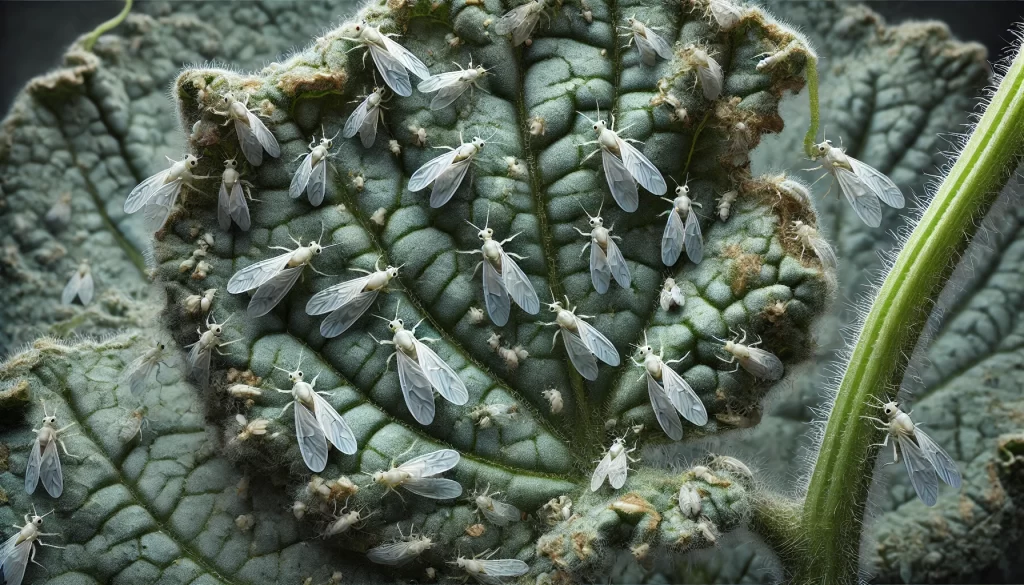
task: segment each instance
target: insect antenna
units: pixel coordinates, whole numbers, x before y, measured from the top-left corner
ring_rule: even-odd
[[[577,110],[577,114],[581,115],[587,119],[591,124],[596,124],[596,121],[588,116],[588,115],[581,111]]]

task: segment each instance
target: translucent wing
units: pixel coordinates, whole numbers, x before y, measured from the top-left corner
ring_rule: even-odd
[[[238,271],[230,278],[226,287],[229,293],[235,294],[251,290],[260,287],[278,274],[286,267],[292,253],[288,252],[253,264]]]
[[[369,100],[373,94],[371,92],[357,107],[347,119],[342,131],[343,138],[353,138],[366,121],[370,113]]]
[[[880,200],[890,207],[900,209],[905,206],[905,200],[900,190],[890,178],[869,165],[851,157],[847,156],[855,174],[861,179],[871,192],[878,196]]]
[[[661,254],[663,263],[667,266],[671,266],[676,263],[684,247],[685,229],[683,222],[680,217],[678,212],[674,208],[669,210],[667,223],[663,233],[661,248]]]
[[[585,379],[593,381],[597,379],[598,373],[598,366],[594,355],[578,335],[565,329],[561,329],[561,334],[566,351],[571,362],[576,369]]]
[[[824,267],[834,270],[838,268],[838,261],[832,248],[828,242],[821,235],[817,235],[810,238],[810,242],[817,256]]]
[[[723,80],[723,73],[720,65],[712,58],[708,55],[707,60],[707,67],[697,67],[697,73],[705,98],[712,101],[716,100],[721,95]]]
[[[412,174],[409,180],[408,187],[410,191],[415,192],[424,189],[451,166],[458,153],[458,149],[454,149],[429,161]]]
[[[617,142],[624,167],[636,182],[654,195],[664,195],[667,191],[667,185],[660,172],[647,157],[629,143],[616,135]]]
[[[421,92],[428,93],[440,90],[443,88],[459,84],[463,71],[459,70],[436,74],[422,81],[417,85],[417,89]]]
[[[510,314],[510,302],[508,292],[505,287],[504,281],[486,257],[483,261],[483,285],[485,306],[493,323],[498,326],[504,326],[508,321]]]
[[[143,215],[147,228],[154,232],[161,229],[169,216],[180,193],[183,183],[182,179],[178,179],[164,185],[155,191],[150,200],[143,208]]]
[[[431,77],[429,70],[423,62],[410,51],[384,34],[380,35],[388,52],[393,56],[406,68],[421,80],[425,80]]]
[[[647,380],[649,395],[654,413],[662,429],[671,440],[678,440],[682,438],[683,434],[683,429],[676,410],[661,386],[655,378],[648,373]]]
[[[41,455],[42,449],[37,438],[33,443],[27,463],[25,473],[25,488],[27,494],[33,494],[37,486],[40,475],[41,463]]]
[[[695,425],[702,426],[707,423],[708,417],[705,407],[692,388],[681,375],[671,369],[668,365],[663,365],[662,370],[662,379],[666,396],[682,417]]]
[[[278,143],[272,132],[266,126],[258,116],[252,112],[248,112],[248,117],[249,127],[259,142],[271,157],[280,157],[280,148]]]
[[[608,150],[602,149],[602,161],[607,182],[612,195],[616,202],[624,211],[631,212],[636,211],[638,204],[638,193],[636,183],[621,160]]]
[[[516,303],[529,314],[537,314],[540,309],[540,302],[534,287],[526,275],[517,264],[503,249],[501,253],[502,263],[502,277],[506,289]]]
[[[685,224],[685,231],[684,242],[688,257],[693,264],[699,264],[703,257],[703,252],[704,244],[698,217],[695,211],[691,208],[688,213]]]
[[[262,164],[263,150],[263,146],[247,122],[235,119],[234,125],[241,149],[247,161],[254,166],[258,166]]]
[[[210,347],[202,348],[200,343],[198,342],[192,345],[186,364],[187,374],[193,379],[200,383],[201,388],[204,390],[208,389],[210,364],[212,351]]]
[[[0,545],[0,563],[2,563],[14,550],[18,542],[20,536],[20,532],[16,532]]]
[[[123,208],[124,212],[129,214],[137,212],[140,209],[148,202],[159,187],[164,184],[169,172],[168,168],[147,178],[133,189],[126,200]]]
[[[374,62],[388,86],[398,95],[406,98],[412,94],[412,87],[407,70],[400,61],[388,51],[374,44],[369,44],[369,50]]]
[[[481,513],[490,521],[498,526],[505,526],[512,522],[520,521],[521,513],[518,508],[509,504],[492,499],[491,502],[491,507],[485,507],[481,508]]]
[[[740,363],[748,372],[758,378],[769,380],[779,380],[783,375],[784,371],[784,367],[781,361],[773,354],[767,351],[757,348],[748,346],[749,358],[740,358]]]
[[[320,394],[313,392],[317,420],[328,441],[344,454],[354,454],[357,449],[357,443],[353,431],[343,418]]]
[[[462,493],[462,487],[458,482],[448,479],[427,477],[425,478],[412,478],[405,481],[401,486],[411,492],[424,497],[440,500],[458,498]]]
[[[625,452],[621,452],[618,456],[611,460],[608,472],[609,485],[616,490],[622,488],[627,478],[628,468],[628,457]]]
[[[482,559],[477,561],[483,565],[485,574],[490,576],[499,577],[512,577],[524,575],[529,571],[528,565],[523,561],[516,559]]]
[[[581,319],[577,318],[576,322],[580,337],[593,354],[599,359],[610,366],[616,366],[620,365],[620,357],[615,347],[607,338],[588,323]]]
[[[79,290],[81,286],[82,277],[80,271],[76,269],[63,290],[62,294],[61,303],[64,305],[70,305],[78,295]]]
[[[379,291],[375,290],[359,293],[343,306],[335,310],[321,323],[320,332],[326,338],[337,337],[343,333],[368,310],[378,296]]]
[[[88,305],[92,300],[94,293],[94,281],[91,272],[87,272],[81,279],[78,295],[83,304],[84,305]]]
[[[505,35],[512,33],[513,46],[518,46],[525,42],[531,35],[539,20],[540,13],[533,0],[515,8],[503,15],[495,25],[495,32],[499,35]]]
[[[370,111],[368,115],[359,129],[360,139],[364,148],[369,148],[373,146],[376,137],[378,122],[381,117],[379,107],[373,107]]]
[[[4,585],[21,585],[30,557],[33,545],[33,541],[26,540],[14,546],[10,553],[4,557],[0,558],[0,574],[3,578]]]
[[[470,87],[470,83],[458,82],[456,84],[441,88],[431,101],[431,110],[439,110],[444,108],[451,104],[459,98]]]
[[[413,542],[403,541],[381,545],[367,551],[367,558],[372,562],[379,564],[394,566],[404,565],[417,556],[410,553],[410,547]]]
[[[312,157],[311,153],[307,153],[296,170],[289,187],[289,196],[294,199],[299,198],[305,191],[309,182],[312,171]]]
[[[431,194],[430,203],[431,207],[436,208],[440,207],[449,201],[461,184],[471,166],[472,158],[468,158],[454,163],[445,171],[435,179]]]
[[[229,209],[229,193],[224,182],[222,180],[218,193],[218,222],[222,231],[228,231],[231,226],[231,219]]]
[[[63,493],[63,479],[59,455],[57,451],[57,440],[51,440],[43,450],[40,462],[39,474],[43,485],[49,495],[54,498],[58,498]]]
[[[654,32],[648,27],[645,26],[644,28],[646,39],[655,53],[664,59],[669,60],[673,59],[673,54],[672,47],[661,36]]]
[[[647,66],[654,66],[656,63],[657,53],[652,44],[641,34],[634,32],[633,38],[639,52],[641,62]]]
[[[430,348],[420,341],[416,340],[416,349],[421,368],[433,387],[447,400],[457,405],[465,405],[468,400],[468,390],[463,382],[456,372]]]
[[[455,467],[460,461],[461,457],[458,451],[450,449],[441,449],[418,456],[407,461],[398,466],[399,469],[408,473],[414,477],[425,477],[435,475],[449,470]]]
[[[327,160],[321,160],[311,170],[309,182],[307,186],[307,194],[309,202],[315,206],[319,206],[324,200],[326,191],[327,175]]]
[[[283,269],[280,273],[258,288],[249,303],[246,314],[250,317],[259,317],[267,314],[287,295],[303,271],[304,265]]]
[[[605,294],[609,288],[611,279],[611,272],[608,263],[608,259],[604,251],[597,242],[592,240],[590,244],[590,270],[592,282],[596,292],[599,294]]]
[[[921,451],[927,460],[930,461],[936,473],[941,480],[950,486],[956,489],[960,488],[962,482],[961,475],[956,464],[946,452],[926,434],[917,427],[914,432]]]
[[[370,279],[369,274],[355,279],[339,283],[321,291],[312,296],[307,303],[306,313],[310,315],[319,315],[333,311],[348,303],[365,288]]]
[[[227,209],[230,219],[234,221],[242,231],[248,231],[251,226],[250,215],[247,203],[244,195],[243,188],[240,182],[236,182],[233,186],[228,198],[228,205]],[[230,226],[229,222],[228,227],[223,229],[227,230]]]
[[[628,289],[631,284],[631,277],[626,261],[616,243],[609,237],[607,241],[607,261],[611,273],[620,287]]]
[[[145,383],[156,368],[158,364],[159,359],[151,356],[147,353],[133,361],[126,370],[127,374],[126,378],[130,389],[133,395],[138,396],[143,392]]]
[[[604,456],[597,466],[592,476],[590,485],[591,491],[595,492],[598,491],[604,482],[608,475],[611,467],[611,454],[609,450]]]
[[[833,167],[834,173],[843,194],[863,222],[870,227],[878,227],[881,222],[881,209],[879,199],[857,175],[842,167]]]
[[[934,506],[938,496],[938,477],[930,462],[909,436],[897,435],[897,439],[911,483],[920,499],[928,506]]]
[[[396,348],[398,369],[400,385],[408,408],[414,419],[422,425],[428,425],[433,421],[435,410],[433,392],[430,382],[418,363],[407,355],[400,349]]]
[[[294,404],[296,437],[303,460],[309,469],[314,472],[322,472],[326,465],[328,454],[328,446],[326,437],[313,413],[304,405],[297,400]]]

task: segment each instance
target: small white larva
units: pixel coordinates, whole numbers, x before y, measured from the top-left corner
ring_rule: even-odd
[[[320,333],[326,338],[337,337],[349,329],[374,303],[382,291],[387,292],[387,288],[392,279],[397,278],[399,271],[398,267],[389,266],[383,267],[378,257],[373,272],[351,267],[350,270],[364,274],[365,276],[339,283],[317,293],[310,298],[306,306],[306,313],[311,316],[329,314],[320,325]]]
[[[679,510],[686,518],[695,519],[701,514],[702,505],[700,495],[697,489],[688,483],[684,483],[680,487],[677,498]]]
[[[228,231],[233,223],[237,224],[242,231],[248,231],[251,225],[250,214],[246,198],[252,199],[250,189],[252,184],[242,179],[237,167],[236,159],[228,159],[224,161],[225,167],[222,173],[222,182],[219,189],[218,200],[218,221],[222,230]]]
[[[773,52],[767,52],[760,55],[764,57],[756,64],[756,71],[763,71],[779,63],[798,51],[804,45],[797,39],[793,39],[780,50]]]
[[[298,520],[302,520],[306,513],[307,509],[307,505],[303,502],[299,500],[297,500],[292,503],[291,509],[293,516]]]
[[[413,173],[408,182],[407,188],[414,193],[424,189],[433,183],[430,200],[430,207],[435,208],[441,207],[450,200],[462,183],[476,157],[493,135],[486,140],[476,136],[468,143],[464,142],[460,131],[460,145],[456,148],[445,146],[449,151],[427,162]]]
[[[529,566],[523,561],[516,559],[496,559],[490,558],[497,551],[492,551],[479,557],[469,558],[459,556],[454,563],[467,574],[483,585],[495,585],[500,583],[502,578],[509,577],[518,577],[526,574],[529,570]]]
[[[794,234],[793,239],[801,244],[801,261],[806,248],[811,248],[820,261],[822,265],[826,270],[835,271],[838,266],[838,262],[834,252],[827,240],[821,236],[817,229],[796,219],[793,223]]]
[[[823,164],[819,168],[823,168],[835,178],[839,184],[840,190],[861,220],[870,227],[878,227],[881,223],[881,212],[880,201],[893,208],[902,209],[906,203],[904,197],[894,182],[885,175],[872,167],[846,154],[842,149],[832,146],[831,141],[825,140],[815,146],[815,159],[824,158]]]
[[[523,179],[527,178],[527,170],[525,165],[516,157],[509,156],[503,158],[507,166],[507,174],[510,178],[519,179]]]
[[[600,208],[596,215],[592,216],[584,209],[591,229],[589,233],[581,230],[577,227],[573,226],[579,234],[588,238],[588,242],[583,246],[580,255],[590,246],[590,270],[592,283],[596,292],[604,295],[608,290],[612,279],[623,289],[629,289],[631,284],[631,277],[628,266],[615,240],[621,240],[621,237],[611,235],[612,228],[604,227]]]
[[[196,267],[191,276],[191,279],[196,280],[201,280],[205,279],[212,270],[212,265],[205,261],[200,260],[196,265]]]
[[[519,413],[519,408],[517,404],[499,404],[494,404],[482,405],[475,407],[470,411],[469,416],[473,421],[478,423],[482,420],[486,418],[491,421],[502,424],[512,420]]]
[[[630,37],[627,47],[635,42],[640,55],[641,63],[647,66],[654,66],[658,57],[668,60],[672,60],[673,54],[671,45],[667,42],[650,27],[633,17],[626,18],[627,26],[618,28],[623,28],[627,31],[624,36]]]
[[[698,265],[703,258],[703,252],[704,244],[699,221],[695,207],[703,207],[700,203],[693,201],[689,196],[690,189],[686,183],[677,186],[675,199],[661,198],[671,203],[673,207],[660,215],[669,215],[663,234],[661,245],[661,254],[663,263],[667,266],[672,266],[677,262],[684,247],[691,262]]]
[[[240,442],[244,442],[255,436],[266,435],[269,421],[265,419],[255,419],[249,422],[245,416],[240,413],[235,416],[237,424],[239,425],[239,431],[234,440]]]
[[[379,207],[370,217],[369,220],[374,224],[378,226],[384,226],[387,221],[387,209],[383,207]]]
[[[639,141],[632,139],[623,139],[615,130],[615,116],[611,115],[611,127],[602,119],[597,111],[598,120],[593,120],[581,112],[577,112],[589,121],[597,135],[597,140],[580,143],[582,145],[597,144],[598,148],[583,158],[581,164],[599,152],[602,154],[602,164],[607,183],[615,201],[624,211],[631,212],[636,211],[639,203],[637,183],[653,194],[659,196],[667,193],[667,185],[662,175],[652,162],[630,143]]]
[[[529,119],[528,124],[529,133],[533,136],[541,136],[545,134],[546,130],[546,121],[544,117],[536,114]]]
[[[204,291],[202,295],[195,294],[187,296],[184,302],[185,308],[188,313],[192,315],[204,315],[209,312],[212,307],[213,300],[218,289],[212,288]]]
[[[63,290],[61,300],[62,305],[70,305],[76,298],[80,299],[83,306],[90,303],[94,294],[94,282],[91,272],[90,264],[87,260],[83,260],[75,271]]]
[[[402,566],[417,558],[433,546],[432,538],[422,535],[417,536],[411,527],[408,535],[403,535],[399,525],[399,540],[378,546],[367,551],[367,558],[372,562],[379,564],[391,566]]]
[[[598,373],[597,359],[616,368],[620,363],[620,356],[613,343],[583,319],[592,319],[592,316],[575,313],[576,307],[570,305],[567,295],[564,300],[566,304],[564,308],[559,300],[548,304],[549,310],[557,315],[555,322],[541,323],[542,326],[558,326],[551,341],[554,348],[556,337],[561,334],[567,355],[574,367],[585,379],[593,381],[597,379]]]
[[[63,549],[63,547],[43,543],[40,539],[42,537],[59,536],[59,533],[47,533],[41,532],[44,518],[54,511],[38,516],[33,505],[33,514],[24,516],[24,527],[14,526],[20,530],[4,542],[0,547],[0,574],[3,578],[6,585],[21,585],[29,562],[34,562],[35,544],[52,548]]]
[[[431,75],[426,65],[410,51],[390,38],[389,34],[381,33],[378,28],[369,25],[364,21],[344,24],[341,29],[341,37],[346,40],[358,43],[366,47],[388,87],[399,96],[406,97],[412,95],[412,85],[408,74],[410,71],[421,80],[427,80]]]
[[[742,335],[729,329],[737,339],[731,340],[716,339],[723,344],[721,349],[729,354],[729,358],[717,357],[727,363],[738,363],[737,368],[741,366],[754,377],[772,381],[780,379],[784,373],[784,367],[781,361],[773,354],[757,347],[761,342],[759,337],[757,342],[747,345],[745,343],[748,334],[744,330]]]
[[[521,513],[519,509],[512,505],[495,499],[501,492],[490,492],[490,485],[481,493],[474,493],[470,498],[477,510],[477,512],[489,521],[497,526],[502,527],[514,522],[518,522],[521,518]]]
[[[728,191],[721,196],[717,205],[717,209],[720,218],[723,222],[728,220],[731,214],[732,207],[738,197],[738,191]]]
[[[244,94],[242,102],[236,99],[229,93],[224,95],[222,103],[224,110],[213,110],[214,114],[227,117],[225,125],[234,122],[234,127],[242,151],[249,163],[254,166],[261,166],[264,149],[272,157],[280,157],[280,147],[275,137],[258,116],[247,108],[248,93]]]
[[[25,472],[25,489],[28,494],[33,494],[40,480],[48,494],[55,499],[63,493],[63,478],[58,449],[58,444],[67,456],[71,457],[60,435],[78,423],[74,422],[58,430],[56,412],[47,415],[45,402],[41,401],[43,409],[43,423],[41,429],[32,429],[36,436],[29,454]]]
[[[690,69],[695,70],[697,78],[701,86],[704,97],[711,101],[717,100],[723,89],[723,71],[718,62],[705,50],[693,44],[689,44],[681,51],[680,55]]]
[[[341,134],[346,139],[354,137],[358,132],[363,148],[371,148],[376,140],[378,122],[383,119],[383,105],[385,101],[383,88],[374,88],[352,113],[347,120]],[[397,147],[397,141],[392,141]]]
[[[402,151],[401,147],[399,143],[396,139],[390,139],[388,145],[389,149],[392,154],[396,156],[400,156]]]
[[[413,144],[421,147],[425,146],[427,142],[427,132],[425,128],[417,124],[408,125],[408,129],[412,134]]]
[[[560,391],[554,388],[542,391],[543,397],[548,401],[551,414],[557,414],[561,413],[564,407],[563,399]]]
[[[62,230],[70,223],[71,217],[71,199],[72,197],[70,192],[66,192],[60,195],[44,216],[44,220],[51,229],[55,230]]]
[[[617,490],[623,487],[627,478],[629,461],[637,461],[628,456],[637,448],[626,449],[624,438],[616,438],[605,454],[593,473],[590,486],[592,492],[598,491],[606,480],[613,489]]]
[[[336,154],[330,152],[333,145],[333,138],[327,138],[323,136],[317,145],[315,139],[308,144],[309,152],[305,154],[294,174],[289,187],[289,196],[294,199],[299,199],[305,191],[310,203],[315,206],[319,206],[324,200],[326,192],[328,159]]]
[[[457,482],[449,479],[432,477],[456,467],[460,460],[459,452],[449,449],[442,449],[416,457],[396,466],[393,462],[389,469],[375,472],[371,475],[372,481],[387,488],[385,494],[401,487],[413,493],[430,499],[445,500],[459,497],[462,493],[462,486]]]
[[[659,294],[659,304],[663,311],[668,311],[676,307],[680,308],[684,306],[685,302],[685,297],[674,278],[667,277],[664,282],[661,290]]]
[[[489,335],[486,341],[487,344],[492,350],[497,351],[501,345],[501,335],[491,330]]]
[[[519,356],[513,349],[506,347],[498,347],[497,352],[498,356],[504,361],[506,368],[509,372],[513,372],[518,369],[519,363]]]
[[[232,397],[242,399],[253,399],[262,395],[262,392],[259,388],[244,384],[235,384],[228,387],[227,391]]]
[[[189,153],[180,161],[175,161],[169,158],[170,167],[149,177],[132,190],[124,204],[124,213],[131,214],[143,209],[146,227],[152,231],[157,231],[161,229],[169,216],[183,188],[194,188],[193,181],[199,179],[207,179],[211,177],[193,175],[192,171],[198,164],[198,157]]]
[[[206,322],[207,329],[204,333],[198,326],[197,331],[200,336],[199,340],[185,348],[190,350],[186,360],[186,375],[198,382],[203,390],[208,390],[211,358],[213,351],[220,353],[221,348],[241,340],[241,338],[226,342],[222,342],[223,327],[227,322],[221,324],[211,323],[212,315],[208,315]]]
[[[137,397],[141,395],[150,376],[159,373],[161,366],[171,367],[164,361],[167,356],[166,347],[164,343],[158,343],[127,365],[122,372],[122,379],[127,382],[132,394]]]
[[[311,264],[314,257],[319,255],[330,246],[322,246],[318,240],[303,246],[300,240],[291,239],[298,246],[292,250],[279,246],[272,246],[268,249],[285,251],[285,253],[250,265],[237,271],[229,280],[226,288],[229,293],[237,294],[256,289],[249,303],[246,314],[250,317],[259,317],[267,314],[287,295],[302,274],[304,268],[308,266],[315,272],[323,276],[330,276],[319,271]]]
[[[236,527],[243,533],[248,532],[252,529],[255,524],[255,517],[251,514],[244,514],[236,517],[235,522]]]
[[[467,312],[467,317],[470,323],[474,325],[478,325],[483,323],[485,314],[483,310],[478,307],[470,307]]]
[[[479,85],[479,81],[488,74],[488,70],[482,66],[473,66],[471,59],[468,68],[464,69],[457,63],[458,70],[434,75],[418,84],[417,89],[424,93],[438,92],[433,98],[430,105],[431,110],[440,110],[455,102],[467,90],[471,91],[475,88],[484,91]]]

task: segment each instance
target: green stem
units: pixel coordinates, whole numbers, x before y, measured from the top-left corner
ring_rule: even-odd
[[[804,146],[807,156],[813,158],[816,156],[813,148],[819,126],[819,106],[818,83],[817,60],[816,56],[808,52],[806,56],[806,85],[808,90],[810,118],[810,125],[804,139]]]
[[[862,416],[878,416],[878,408],[870,403],[899,385],[908,355],[921,332],[925,318],[952,265],[974,231],[975,223],[1013,174],[1024,146],[1020,130],[1024,125],[1024,56],[1019,51],[969,140],[897,258],[868,313],[839,388],[806,495],[801,532],[807,543],[807,551],[794,569],[796,583],[852,583],[857,581],[858,554],[865,503],[870,485],[880,433]]]
[[[100,36],[119,25],[127,16],[132,8],[133,0],[125,0],[125,5],[119,14],[96,27],[83,41],[82,45],[85,50],[91,51],[96,42]]]

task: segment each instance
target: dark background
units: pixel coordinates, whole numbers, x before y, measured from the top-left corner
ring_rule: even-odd
[[[0,112],[6,112],[13,98],[28,79],[49,69],[58,63],[64,50],[73,40],[119,12],[123,2],[108,0],[0,0]],[[892,22],[914,19],[936,19],[946,22],[959,39],[979,41],[988,48],[990,61],[1002,56],[1013,38],[1008,27],[1024,19],[1024,2],[1000,0],[985,1],[969,0],[916,0],[912,1],[874,0],[866,3]]]

